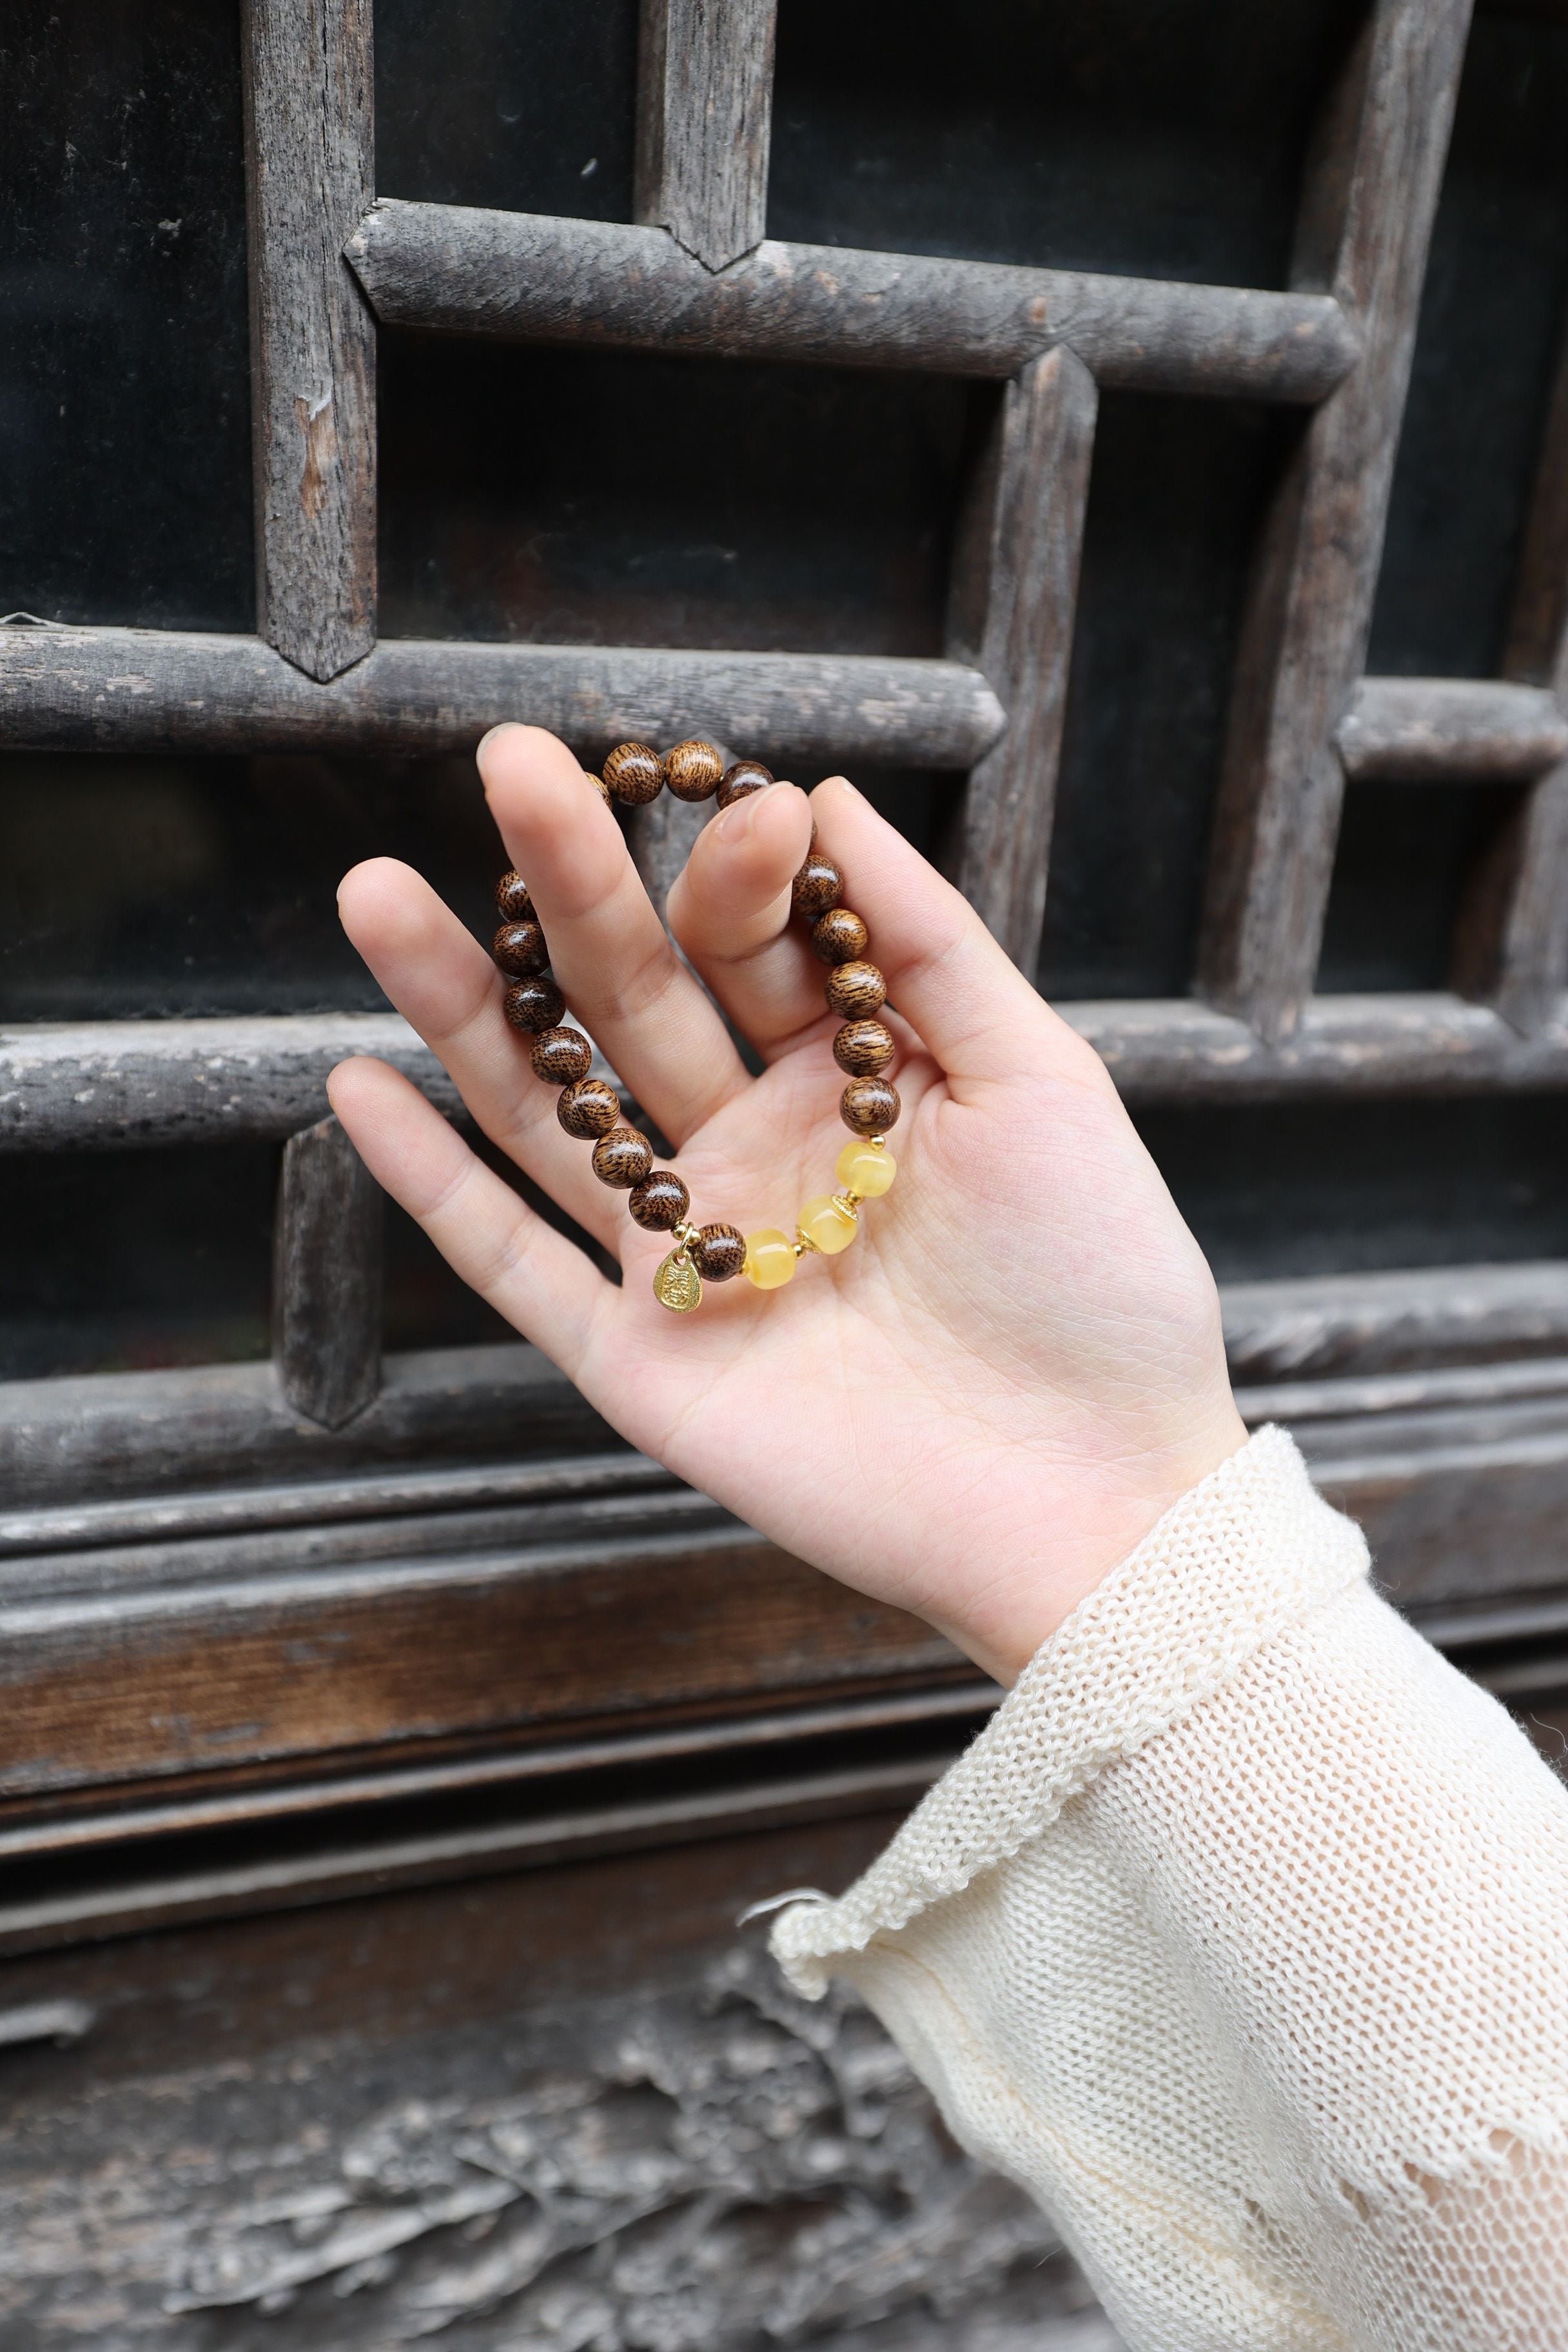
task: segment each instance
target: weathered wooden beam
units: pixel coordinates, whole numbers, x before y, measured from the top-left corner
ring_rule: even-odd
[[[1555,761],[1533,783],[1489,850],[1461,916],[1456,944],[1455,983],[1463,992],[1491,1003],[1522,1031],[1551,1018],[1553,1004],[1568,980],[1568,745],[1566,739]],[[1508,676],[1550,692],[1560,723],[1568,730],[1568,341],[1565,337],[1548,411],[1504,659]]]
[[[382,322],[510,338],[1008,378],[1051,346],[1067,342],[1102,385],[1301,404],[1321,401],[1353,364],[1357,341],[1337,301],[1327,294],[1268,292],[764,241],[750,257],[715,276],[660,229],[380,199],[347,242],[346,252]]]
[[[274,1231],[272,1307],[273,1360],[284,1402],[329,1431],[342,1429],[370,1403],[379,1388],[382,1348],[384,1195],[334,1116],[292,1135],[285,1147]]]
[[[970,772],[964,796],[958,864],[959,885],[1022,970],[1032,978],[1037,964],[1098,401],[1094,378],[1069,349],[1059,348],[1030,362],[1003,392],[989,446],[973,487],[954,564],[948,651],[988,677],[1009,717],[1004,735]]]
[[[1452,782],[1515,784],[1531,782],[1568,757],[1568,720],[1549,691],[1505,681],[1368,677],[1360,681],[1335,739],[1347,779],[1426,782]]]
[[[384,640],[348,673],[317,687],[258,639],[200,633],[18,626],[0,629],[0,744],[45,750],[289,751],[470,751],[489,725],[515,718],[552,729],[595,757],[631,735],[670,743],[695,733],[733,740],[762,759],[838,763],[858,760],[948,769],[969,768],[999,735],[1005,716],[984,677],[953,662],[886,657],[496,644],[438,640]]]
[[[372,1053],[397,1066],[451,1117],[462,1112],[457,1092],[426,1047],[397,1015],[322,1014],[24,1026],[0,1032],[0,1150],[110,1149],[245,1139],[282,1139],[326,1112],[325,1076],[349,1053]],[[1560,998],[1552,1020],[1525,1038],[1491,1008],[1445,993],[1384,993],[1314,999],[1295,1037],[1269,1048],[1244,1024],[1188,999],[1083,1002],[1062,1005],[1062,1015],[1100,1050],[1124,1096],[1134,1102],[1352,1093],[1390,1095],[1555,1089],[1568,1086],[1568,993]],[[596,1071],[616,1083],[601,1059]]]
[[[1137,1103],[1361,1096],[1393,1097],[1560,1089],[1568,1085],[1568,995],[1559,1000],[1552,1020],[1526,1039],[1492,1009],[1446,993],[1386,993],[1320,997],[1309,1003],[1293,1035],[1270,1046],[1245,1022],[1187,999],[1066,1003],[1058,1008],[1066,1020],[1098,1048],[1124,1098]]]
[[[1337,837],[1343,778],[1333,739],[1363,668],[1425,268],[1465,47],[1471,0],[1374,0],[1339,81],[1310,172],[1291,284],[1336,296],[1358,333],[1362,354],[1352,373],[1309,421],[1275,493],[1244,618],[1215,818],[1197,971],[1200,992],[1273,1041],[1292,1030],[1313,983]]]
[[[375,635],[376,548],[374,320],[342,255],[342,244],[374,194],[374,81],[371,0],[246,0],[244,42],[258,632],[312,679],[331,679],[367,653]]]
[[[343,1013],[65,1024],[39,1024],[0,1030],[0,1150],[143,1148],[176,1142],[283,1139],[328,1115],[324,1079],[336,1062],[354,1054],[374,1054],[404,1072],[449,1115],[460,1109],[458,1096],[435,1057],[400,1015]]]
[[[634,208],[637,223],[663,228],[710,270],[721,270],[758,246],[764,234],[771,126],[776,0],[643,0],[640,20]]]
[[[269,1361],[0,1383],[0,1486],[8,1508],[156,1495],[176,1489],[199,1495],[232,1482],[314,1480],[491,1455],[515,1462],[603,1454],[618,1442],[561,1375],[531,1348],[519,1344],[417,1351],[384,1358],[380,1388],[373,1402],[343,1432],[328,1432],[288,1406]]]
[[[1568,1358],[1568,1261],[1544,1261],[1372,1272],[1221,1285],[1221,1298],[1227,1357],[1235,1381],[1248,1384],[1404,1373],[1442,1365],[1489,1365],[1506,1360],[1515,1371],[1537,1358]]]

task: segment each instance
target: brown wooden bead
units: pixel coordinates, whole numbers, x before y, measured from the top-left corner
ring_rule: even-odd
[[[588,1040],[580,1031],[561,1027],[552,1027],[537,1034],[530,1049],[530,1062],[536,1075],[544,1081],[564,1087],[588,1075],[593,1055]]]
[[[874,964],[859,960],[837,966],[826,984],[825,992],[828,1007],[845,1019],[864,1019],[877,1013],[886,1001],[887,990],[884,976]]]
[[[674,797],[685,803],[700,803],[713,797],[725,772],[722,756],[714,746],[700,739],[679,743],[663,756],[664,782]]]
[[[717,788],[717,801],[721,810],[729,807],[733,802],[749,794],[765,789],[775,781],[772,772],[759,762],[742,760],[731,765],[725,772]]]
[[[847,1023],[836,1034],[833,1046],[834,1055],[840,1067],[853,1076],[872,1076],[885,1069],[896,1052],[894,1038],[882,1023],[872,1018]]]
[[[583,1140],[605,1136],[622,1121],[622,1109],[616,1091],[605,1080],[587,1076],[564,1087],[557,1102],[557,1118],[565,1132]]]
[[[583,773],[603,801],[609,804],[612,798],[610,789],[602,777],[590,771],[584,770]]]
[[[616,799],[627,805],[642,805],[656,798],[663,784],[663,770],[658,754],[647,746],[637,742],[628,742],[614,749],[604,762],[603,781]]]
[[[692,1256],[700,1276],[707,1281],[721,1282],[732,1278],[742,1271],[746,1254],[744,1235],[733,1225],[718,1222],[702,1227],[692,1247]]]
[[[634,1222],[645,1230],[668,1232],[685,1218],[690,1203],[687,1184],[671,1170],[656,1168],[630,1192],[627,1206]]]
[[[495,934],[491,950],[494,961],[503,971],[517,978],[542,971],[549,964],[549,950],[542,929],[536,919],[526,919],[503,925]]]
[[[806,858],[794,878],[792,888],[792,903],[795,912],[814,920],[837,905],[842,894],[843,878],[836,866],[820,853],[813,852]]]
[[[884,1077],[870,1076],[854,1077],[843,1091],[840,1103],[840,1115],[845,1124],[858,1136],[889,1132],[899,1119],[901,1105],[896,1087]]]
[[[813,950],[824,963],[843,964],[861,959],[868,941],[868,934],[864,921],[849,909],[841,906],[834,908],[820,917],[812,926],[810,936]]]
[[[559,1025],[566,1010],[564,997],[549,972],[516,980],[505,992],[504,1007],[507,1019],[518,1030],[538,1033]]]
[[[536,919],[533,904],[521,876],[514,869],[510,869],[497,881],[494,896],[497,908],[505,922],[513,923]]]
[[[592,1155],[593,1169],[597,1179],[611,1188],[629,1191],[642,1182],[651,1171],[654,1151],[647,1138],[628,1125],[617,1125],[598,1139]]]

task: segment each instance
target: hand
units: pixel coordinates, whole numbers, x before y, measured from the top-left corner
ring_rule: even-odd
[[[790,912],[789,887],[816,824],[888,982],[903,1117],[889,1140],[900,1168],[892,1191],[863,1209],[858,1239],[837,1258],[805,1257],[788,1286],[760,1295],[743,1276],[707,1288],[695,1315],[671,1316],[649,1287],[669,1236],[643,1233],[592,1171],[588,1147],[567,1137],[501,1010],[502,985],[487,953],[413,870],[384,858],[354,868],[339,893],[344,927],[388,996],[440,1057],[481,1129],[622,1264],[618,1287],[489,1171],[414,1087],[374,1060],[342,1063],[328,1084],[333,1108],[379,1182],[422,1224],[457,1271],[557,1364],[623,1436],[784,1546],[863,1592],[920,1613],[1005,1683],[1177,1497],[1245,1442],[1226,1381],[1215,1286],[1094,1052],[1046,1006],[963,901],[843,778],[805,793],[782,782],[709,822],[669,898],[669,921],[692,965],[766,1066],[751,1078],[718,1012],[677,958],[636,874],[614,817],[563,745],[541,730],[510,725],[486,738],[479,766],[510,859],[528,880],[571,1009],[674,1147],[695,1222],[793,1230],[802,1203],[835,1188],[834,1163],[846,1139],[820,965]]]

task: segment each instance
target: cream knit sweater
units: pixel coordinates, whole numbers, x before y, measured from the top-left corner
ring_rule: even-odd
[[[1289,1437],[1268,1429],[1173,1508],[1034,1659],[995,1718],[841,1900],[795,1904],[775,1925],[773,1949],[796,1987],[819,1995],[831,1970],[852,1980],[900,2043],[965,2146],[1045,2204],[1135,2352],[1562,2352],[1568,2345],[1568,1793],[1498,1705],[1453,1670],[1373,1593],[1361,1533],[1317,1496]]]

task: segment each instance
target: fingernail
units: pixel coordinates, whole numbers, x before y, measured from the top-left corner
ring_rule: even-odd
[[[751,832],[758,803],[781,788],[776,782],[759,792],[749,793],[732,804],[720,815],[715,827],[716,837],[732,845],[744,838]]]

